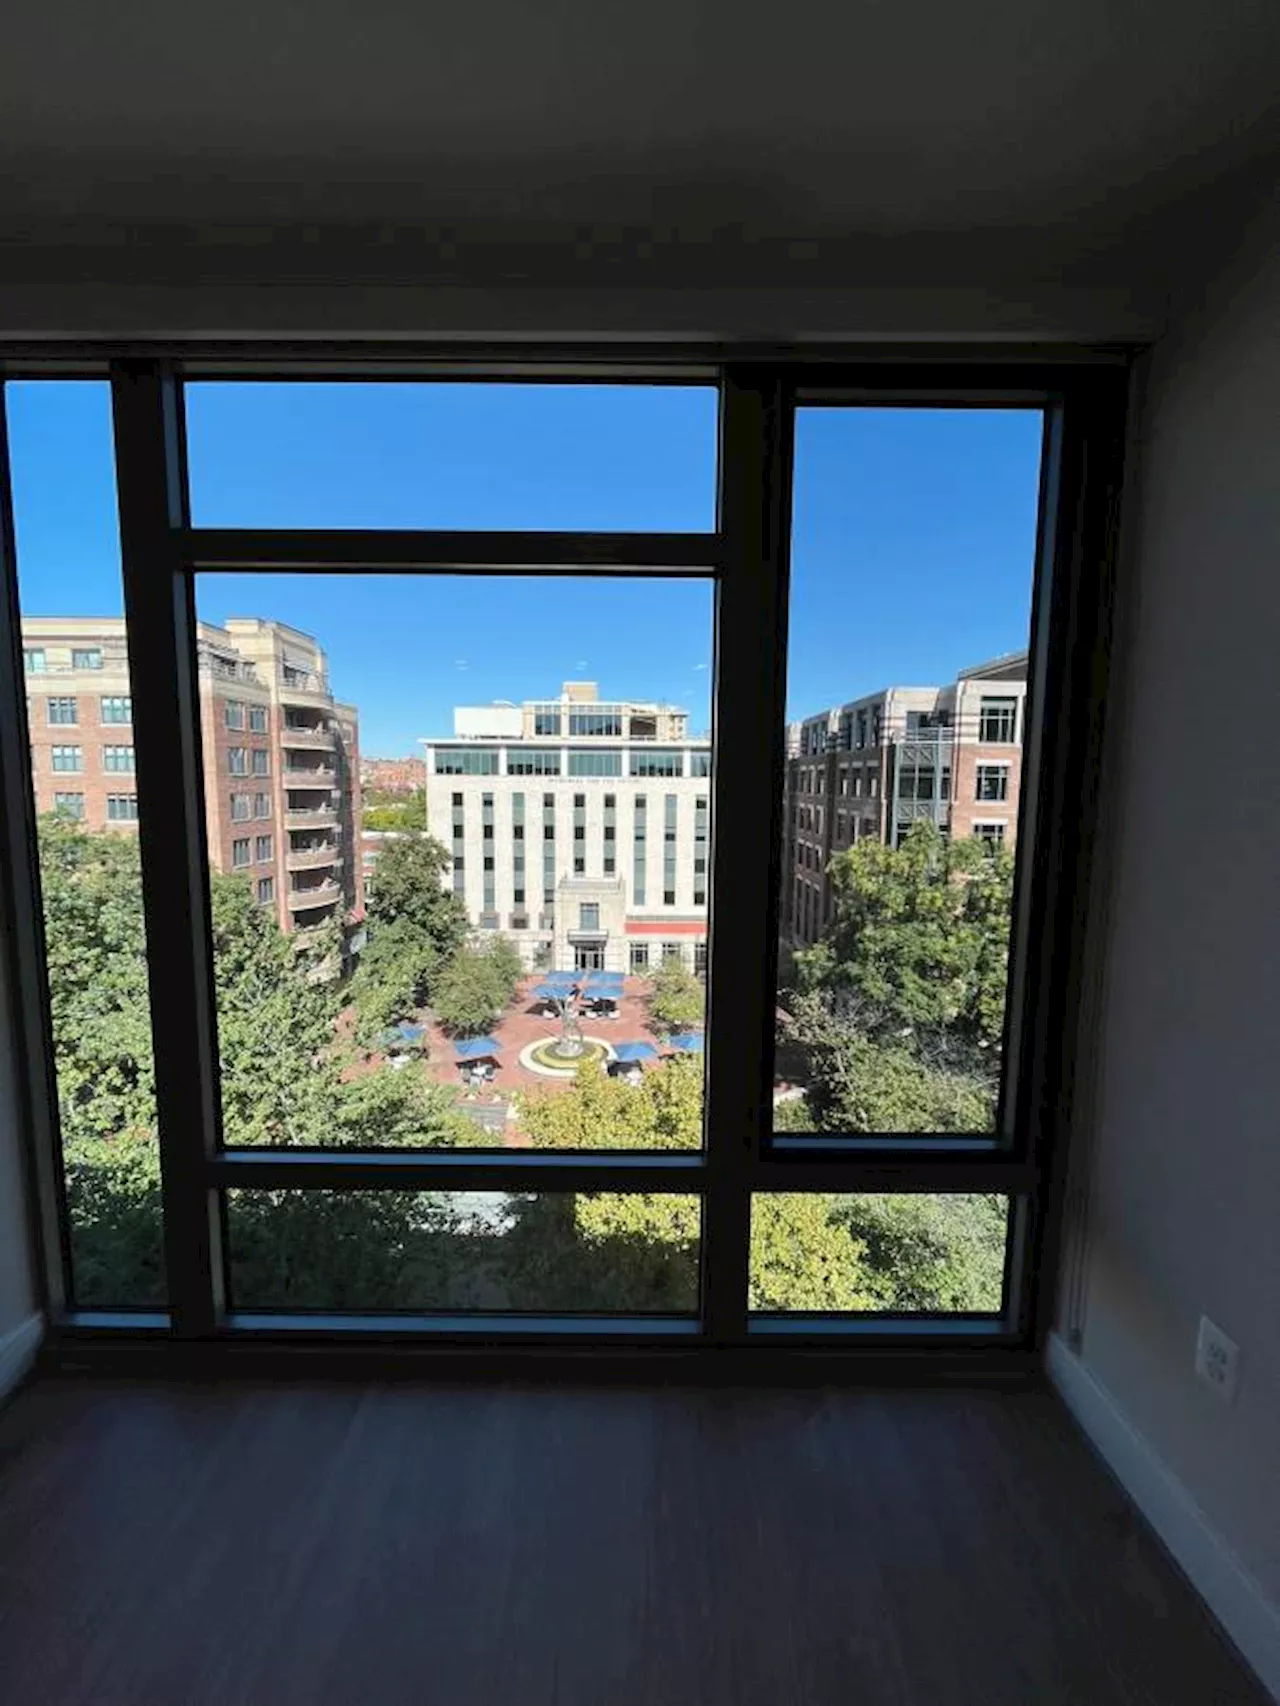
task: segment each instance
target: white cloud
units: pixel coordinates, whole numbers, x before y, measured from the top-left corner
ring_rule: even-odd
[[[705,662],[696,664],[693,667],[694,672],[699,672],[707,670],[708,666]]]
[[[460,670],[464,670],[469,667],[467,659],[457,659],[455,662],[455,667]]]

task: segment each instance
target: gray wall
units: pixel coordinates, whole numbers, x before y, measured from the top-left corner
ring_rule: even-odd
[[[1079,1362],[1171,1476],[1280,1616],[1280,553],[1280,222],[1273,211],[1242,236],[1221,272],[1145,359],[1133,474],[1125,512],[1126,558],[1116,660],[1119,692],[1109,721],[1104,830],[1106,895],[1096,924],[1102,948],[1094,1105],[1081,1136],[1089,1145],[1087,1235],[1062,1325],[1079,1333]],[[1228,1409],[1194,1379],[1193,1362],[1200,1313],[1207,1312],[1243,1349],[1237,1403]]]
[[[11,1046],[12,1005],[0,957],[0,1397],[3,1393],[8,1365],[5,1355],[6,1340],[29,1321],[36,1309],[21,1150],[20,1112],[17,1093],[16,1068]],[[6,921],[0,914],[0,932],[6,928]]]

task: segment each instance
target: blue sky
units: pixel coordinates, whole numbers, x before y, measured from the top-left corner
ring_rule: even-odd
[[[715,394],[703,388],[510,386],[193,386],[188,418],[193,520],[206,525],[706,529],[714,523]],[[804,714],[892,683],[923,684],[953,679],[957,669],[1027,643],[1041,420],[1033,411],[806,410],[798,418],[787,714]],[[597,679],[604,697],[655,697],[687,706],[695,729],[708,723],[712,609],[710,587],[701,582],[219,575],[200,578],[198,614],[215,622],[233,614],[275,617],[313,632],[328,649],[334,691],[359,705],[366,753],[408,753],[419,735],[450,731],[452,705],[553,695],[565,678]],[[120,580],[107,387],[100,383],[14,382],[7,390],[22,609],[29,614],[119,614]]]

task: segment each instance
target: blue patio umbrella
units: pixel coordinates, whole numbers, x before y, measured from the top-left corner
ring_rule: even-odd
[[[459,1060],[490,1058],[496,1058],[501,1047],[493,1037],[485,1037],[462,1039],[455,1044],[455,1057]]]
[[[546,974],[543,980],[544,985],[552,985],[564,988],[575,988],[582,980],[582,974],[574,971],[553,971]]]
[[[559,1001],[572,992],[572,986],[544,982],[533,989],[531,993],[533,998],[538,1001],[545,1002]]]
[[[703,1051],[704,1045],[704,1035],[700,1032],[675,1034],[668,1038],[668,1046],[679,1051],[690,1054]]]
[[[584,988],[589,992],[598,991],[603,992],[612,991],[621,991],[624,986],[624,974],[614,972],[592,971],[586,975]]]
[[[402,1021],[396,1028],[403,1040],[411,1043],[420,1040],[424,1034],[425,1026]]]
[[[615,1046],[614,1053],[617,1060],[624,1063],[639,1062],[656,1056],[657,1051],[652,1044],[641,1041],[621,1042]]]

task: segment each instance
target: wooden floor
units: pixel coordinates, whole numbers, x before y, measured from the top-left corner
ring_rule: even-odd
[[[484,1706],[686,1706],[1112,1706],[1258,1706],[1262,1698],[1055,1404],[1040,1392],[875,1391],[799,1392],[327,1385],[180,1387],[43,1381],[0,1414],[0,1697],[7,1706],[290,1706],[291,1702]]]

